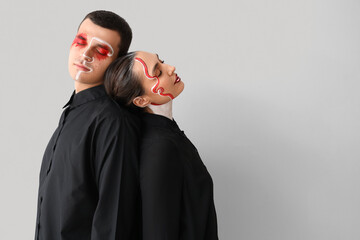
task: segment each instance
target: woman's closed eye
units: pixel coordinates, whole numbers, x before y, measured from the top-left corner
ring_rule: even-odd
[[[162,73],[162,72],[160,69],[158,70],[159,72],[160,73],[155,76],[160,77]],[[161,63],[162,65],[164,62],[164,60],[160,60],[159,58],[159,60]]]

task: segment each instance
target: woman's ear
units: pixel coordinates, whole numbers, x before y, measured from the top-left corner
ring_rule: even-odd
[[[140,96],[136,97],[133,101],[133,104],[137,106],[138,107],[144,108],[150,104],[151,103],[149,98],[146,96]]]

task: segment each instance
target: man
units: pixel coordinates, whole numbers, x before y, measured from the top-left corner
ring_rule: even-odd
[[[138,120],[131,115],[107,96],[103,84],[103,76],[110,63],[127,52],[132,38],[131,29],[125,20],[112,12],[104,11],[96,11],[88,14],[80,25],[76,36],[71,47],[69,57],[69,71],[71,76],[75,81],[75,91],[66,105],[58,126],[49,142],[44,155],[40,173],[40,180],[36,231],[35,240],[93,240],[138,239],[139,229],[139,199],[137,147],[138,135]]]

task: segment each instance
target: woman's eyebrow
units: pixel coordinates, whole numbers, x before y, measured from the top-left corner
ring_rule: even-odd
[[[152,76],[155,76],[155,71],[157,68],[159,64],[159,62],[157,62],[154,66],[152,70]]]
[[[163,63],[164,61],[159,58],[158,54],[156,54],[157,57],[160,62]]]
[[[154,66],[152,70],[152,75],[155,76],[155,71],[157,68],[159,64],[159,62],[161,62],[161,60],[159,58],[158,54],[156,54],[156,55],[158,59],[158,61]]]
[[[155,71],[158,66],[159,66],[159,62],[161,62],[159,58],[159,55],[156,53],[155,52],[157,59],[158,57],[158,61],[154,66],[151,72],[152,75],[155,76]]]

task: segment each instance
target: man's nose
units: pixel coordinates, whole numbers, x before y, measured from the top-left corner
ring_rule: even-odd
[[[94,61],[93,54],[90,48],[86,48],[83,53],[82,56],[83,56],[85,61],[89,62],[93,62]]]

